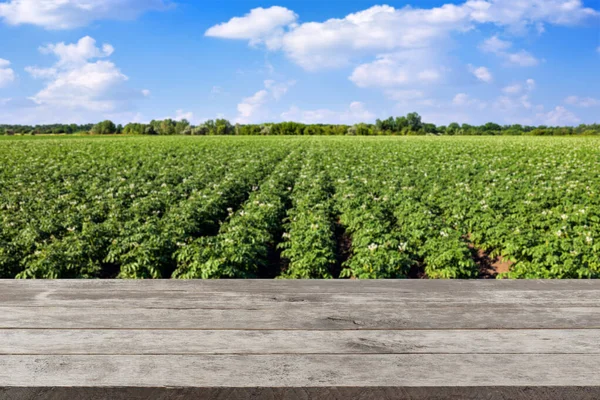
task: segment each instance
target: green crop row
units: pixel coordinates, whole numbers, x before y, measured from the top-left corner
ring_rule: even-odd
[[[595,138],[546,138],[502,137],[487,138],[233,137],[134,137],[126,138],[3,140],[0,144],[0,278],[290,278],[474,278],[488,274],[511,278],[600,278],[600,140]]]

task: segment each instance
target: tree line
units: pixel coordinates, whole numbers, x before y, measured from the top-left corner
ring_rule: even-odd
[[[147,124],[139,123],[130,123],[124,126],[116,124],[108,120],[95,124],[78,125],[74,124],[62,124],[29,126],[25,125],[0,125],[0,135],[74,134],[112,135],[116,134],[135,135],[191,135],[195,136],[214,135],[277,135],[346,135],[365,136],[388,135],[509,135],[552,136],[585,135],[600,135],[600,124],[582,124],[576,127],[512,125],[501,125],[491,122],[481,125],[475,125],[454,123],[439,126],[424,122],[418,113],[411,113],[400,117],[391,117],[385,120],[377,119],[375,124],[361,123],[353,125],[327,124],[306,124],[294,122],[288,122],[257,124],[233,124],[225,119],[210,120],[195,126],[185,119],[177,121],[171,119],[154,120]]]

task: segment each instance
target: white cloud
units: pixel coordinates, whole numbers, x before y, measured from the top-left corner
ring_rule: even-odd
[[[269,95],[267,90],[264,89],[257,92],[252,96],[243,99],[241,103],[238,104],[237,109],[239,114],[238,118],[235,122],[242,123],[250,123],[252,119],[256,117],[258,113],[267,102]]]
[[[399,9],[385,5],[379,5],[339,18],[334,18],[321,22],[305,22],[298,25],[296,13],[283,7],[272,7],[268,9],[255,9],[245,16],[232,19],[225,23],[214,26],[207,31],[208,36],[247,40],[251,45],[264,44],[271,50],[281,50],[293,61],[308,70],[346,66],[352,61],[365,57],[392,53],[405,50],[430,48],[448,38],[452,33],[468,31],[477,25],[490,23],[513,30],[521,30],[530,27],[538,28],[544,24],[568,25],[582,22],[587,18],[598,15],[594,10],[584,7],[580,0],[469,0],[459,5],[449,4],[433,8],[415,8],[408,6]],[[495,37],[487,45],[490,52],[504,52],[512,45]],[[520,53],[514,53],[506,60],[517,65],[531,65],[533,60]]]
[[[405,70],[388,56],[385,56],[373,62],[361,65],[355,68],[349,79],[360,87],[369,87],[376,86],[385,87],[402,85],[410,82],[408,71]]]
[[[478,99],[473,98],[465,93],[459,93],[452,99],[452,104],[459,107],[463,107],[467,106],[473,108],[471,107],[475,107],[479,109],[483,109],[487,107],[487,103],[482,101]]]
[[[507,94],[519,94],[522,90],[523,89],[521,85],[519,84],[515,84],[503,88],[502,91]]]
[[[540,22],[539,21],[536,25],[536,30],[539,36],[546,32],[546,29],[544,24]]]
[[[142,91],[141,89],[141,92],[144,97],[148,97],[151,96],[151,91],[147,89],[143,89]]]
[[[520,97],[520,101],[523,107],[528,110],[532,108],[532,104],[531,103],[528,95],[524,95]]]
[[[94,21],[104,19],[129,19],[134,18],[146,11],[153,10],[164,10],[169,4],[166,0],[8,0],[0,4],[0,18],[10,25],[32,24],[55,30],[68,29],[85,26]]]
[[[4,87],[11,83],[15,80],[15,74],[13,69],[9,68],[11,64],[10,61],[3,59],[0,58],[0,88]]]
[[[569,96],[563,101],[567,104],[574,105],[580,107],[587,108],[596,106],[600,106],[600,100],[594,98],[588,97]]]
[[[463,93],[460,93],[456,95],[453,100],[453,104],[458,105],[463,105],[467,104],[469,100],[469,96],[467,94]]]
[[[43,104],[74,109],[80,108],[88,110],[105,112],[115,110],[117,101],[110,93],[128,79],[111,61],[98,61],[93,63],[88,63],[76,68],[59,71],[53,80],[49,82],[45,88],[31,98],[38,104]]]
[[[359,87],[380,87],[385,88],[406,85],[425,84],[438,82],[442,79],[447,69],[434,66],[437,62],[435,55],[426,50],[411,50],[391,54],[381,55],[374,62],[362,64],[355,68],[349,79]]]
[[[526,83],[528,91],[533,91],[535,89],[536,85],[536,84],[535,80],[531,79],[532,78],[526,80]]]
[[[281,118],[285,121],[296,121],[308,124],[319,123],[330,123],[353,124],[361,122],[371,122],[376,118],[375,114],[366,109],[365,104],[361,102],[352,102],[347,109],[340,111],[336,111],[328,109],[304,110],[294,106],[287,111],[281,114]]]
[[[306,69],[313,70],[347,65],[351,60],[359,57],[419,48],[426,48],[447,37],[451,31],[468,29],[467,11],[464,7],[448,4],[438,8],[428,9],[414,9],[410,7],[399,9],[388,6],[374,6],[363,11],[348,15],[340,19],[331,19],[324,22],[312,22],[304,23],[292,29],[283,36],[282,49],[289,58]]]
[[[575,125],[579,123],[580,119],[573,113],[562,106],[558,106],[551,111],[547,113],[543,114],[538,114],[537,116],[543,124],[551,126],[556,126]]]
[[[223,92],[222,88],[219,86],[213,86],[211,90],[211,94],[215,95],[222,94]]]
[[[102,48],[97,48],[95,39],[88,36],[85,36],[76,43],[70,44],[66,44],[63,42],[55,44],[50,44],[40,47],[40,52],[43,54],[52,54],[58,57],[59,59],[57,66],[61,67],[62,66],[79,65],[85,63],[90,59],[97,58],[104,58],[108,57],[114,52],[114,48],[109,44],[103,44]]]
[[[536,88],[536,81],[530,78],[526,80],[524,84],[519,83],[515,83],[507,86],[502,89],[502,92],[508,95],[516,95],[521,94],[524,90],[528,93],[532,92]]]
[[[85,37],[73,44],[60,43],[48,45],[39,49],[42,53],[55,55],[59,60],[50,68],[26,67],[25,69],[32,77],[46,81],[44,88],[30,98],[35,104],[42,119],[46,115],[52,115],[52,120],[66,114],[69,120],[73,119],[72,115],[77,114],[99,116],[107,113],[124,112],[130,106],[129,102],[133,99],[149,95],[150,91],[140,90],[130,90],[124,84],[128,79],[112,61],[96,59],[110,56],[114,50],[112,46],[106,44],[101,47],[97,47],[93,38]]]
[[[248,40],[252,46],[260,44],[265,44],[267,48],[274,50],[281,46],[281,40],[285,32],[284,28],[295,23],[298,17],[294,12],[284,7],[276,6],[268,8],[255,8],[243,17],[234,17],[230,21],[212,27],[207,30],[205,35],[211,37],[216,37],[230,39],[239,39]]]
[[[266,89],[271,93],[275,100],[278,100],[284,96],[288,92],[289,88],[295,85],[297,81],[279,82],[279,83],[273,80],[265,80],[264,83]]]
[[[422,71],[417,74],[417,79],[422,82],[430,83],[437,82],[441,77],[441,72],[434,68],[430,68],[432,69],[427,69]]]
[[[524,50],[517,51],[512,53],[507,51],[512,47],[512,42],[506,41],[499,39],[497,35],[495,35],[485,40],[479,47],[483,52],[492,53],[504,59],[507,65],[526,67],[531,67],[539,64],[539,60],[530,53]]]
[[[257,92],[252,96],[243,99],[237,106],[238,116],[234,122],[243,124],[255,122],[263,120],[269,116],[269,112],[265,107],[269,101],[273,100],[277,101],[281,99],[296,82],[294,81],[282,82],[278,82],[271,80],[264,80],[264,89]]]
[[[423,98],[425,95],[423,91],[417,90],[389,90],[385,92],[389,99],[404,102]]]
[[[483,82],[490,83],[493,79],[493,77],[491,73],[488,68],[484,67],[477,67],[477,68],[471,65],[469,65],[469,71],[479,80]]]
[[[539,31],[539,23],[546,23],[560,25],[572,25],[577,24],[592,16],[597,16],[598,12],[590,8],[586,8],[581,0],[470,0],[465,4],[470,4],[474,10],[470,16],[478,23],[493,23],[502,26],[509,26],[516,30],[521,30],[533,24]]]
[[[3,106],[9,103],[12,99],[13,98],[0,98],[0,106]]]
[[[186,120],[190,123],[194,118],[194,113],[189,111],[187,112],[181,109],[177,110],[176,109],[176,114],[173,120],[178,121]]]
[[[34,79],[47,79],[52,78],[56,76],[58,72],[56,68],[42,68],[30,66],[26,66],[28,67],[25,67],[25,71],[31,75]]]
[[[507,61],[510,65],[525,67],[531,67],[535,66],[539,64],[539,60],[534,56],[530,53],[524,50],[514,53],[510,53],[506,55]]]
[[[512,42],[506,41],[498,38],[498,35],[495,35],[485,40],[481,43],[479,47],[482,51],[490,53],[500,53],[505,51],[512,47]]]

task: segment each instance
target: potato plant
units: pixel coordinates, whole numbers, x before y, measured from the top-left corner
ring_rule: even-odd
[[[597,171],[600,149],[597,138],[463,137],[155,137],[52,139],[38,137],[0,140],[0,278],[118,278],[129,279],[166,278],[250,278],[255,277],[306,278],[477,278],[482,272],[482,256],[508,265],[499,278],[600,278],[600,179]]]

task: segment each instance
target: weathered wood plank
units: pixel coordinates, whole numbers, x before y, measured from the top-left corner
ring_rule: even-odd
[[[105,289],[101,286],[66,288],[50,288],[10,287],[0,293],[0,307],[28,306],[33,307],[140,308],[172,308],[189,309],[216,308],[278,307],[283,303],[295,303],[299,306],[357,305],[392,306],[416,308],[443,306],[507,306],[522,305],[542,307],[600,307],[600,291],[586,290],[564,290],[556,292],[552,290],[452,291],[435,291],[409,292],[401,290],[378,293],[327,292],[287,293],[283,287],[279,293],[243,292],[203,292],[191,288],[176,290],[155,290],[151,287],[147,288],[145,283],[140,283],[136,289],[122,288]]]
[[[441,292],[477,292],[527,290],[551,290],[557,292],[565,290],[583,290],[600,291],[600,284],[594,280],[298,280],[294,281],[278,280],[150,280],[143,281],[115,280],[0,280],[0,295],[9,291],[17,292],[21,290],[30,289],[41,291],[54,290],[90,289],[113,290],[134,290],[169,291],[180,292],[190,290],[208,293],[273,293],[380,293],[384,292],[403,293]]]
[[[217,399],[258,397],[276,399],[413,399],[600,398],[600,386],[600,284],[596,281],[154,281],[0,281],[0,400],[30,398]]]
[[[581,400],[596,400],[600,398],[600,387],[541,387],[537,386],[515,387],[492,387],[478,386],[474,387],[333,387],[271,388],[122,388],[82,388],[78,387],[70,388],[57,387],[45,388],[0,388],[0,400],[62,400],[67,399],[90,400],[182,400],[186,399],[201,400],[240,400],[255,399],[278,400],[476,400],[539,400],[558,399]]]
[[[458,330],[436,331],[233,331],[210,330],[206,331],[164,330],[160,331],[96,330],[0,330],[0,356],[24,354],[35,355],[151,355],[174,354],[186,355],[219,354],[420,354],[434,353],[448,354],[600,354],[600,330]]]
[[[418,308],[396,306],[362,305],[303,306],[296,303],[288,303],[267,309],[255,308],[227,308],[217,307],[202,309],[159,308],[153,309],[106,308],[44,307],[3,307],[0,313],[0,329],[187,329],[247,329],[251,330],[272,329],[320,329],[350,330],[361,329],[533,329],[600,329],[600,307],[556,307],[552,308],[523,306],[449,306],[439,304]]]
[[[503,355],[442,354],[364,355],[308,355],[184,356],[180,355],[146,356],[0,356],[0,386],[51,387],[85,386],[100,387],[166,387],[323,387],[335,386],[342,387],[375,387],[497,386],[600,386],[600,357],[596,355]]]

